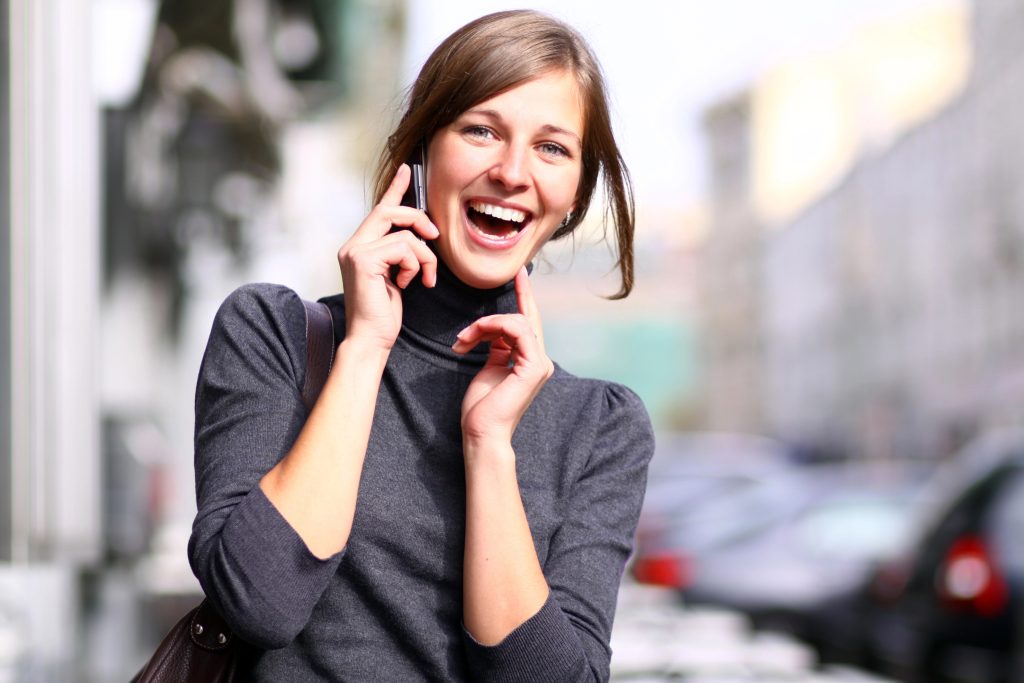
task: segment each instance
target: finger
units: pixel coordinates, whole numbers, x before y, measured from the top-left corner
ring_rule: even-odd
[[[436,280],[436,256],[421,242],[410,233],[405,232],[389,235],[378,241],[358,246],[349,253],[349,258],[356,266],[357,271],[376,276],[388,276],[393,268],[398,268],[393,283],[402,288],[406,287],[421,269],[429,269],[428,280]],[[424,283],[431,287],[433,283]]]
[[[519,312],[528,320],[541,344],[543,347],[543,326],[533,293],[527,269],[524,265],[516,275],[514,282],[515,290]]]
[[[457,340],[452,349],[458,353],[465,353],[481,343],[502,340],[511,347],[515,348],[525,355],[532,357],[535,352],[540,352],[541,348],[537,337],[528,320],[522,315],[500,314],[481,318],[460,332],[457,336]]]
[[[395,227],[410,228],[425,239],[435,239],[440,234],[424,211],[401,205],[401,199],[409,183],[410,173],[408,166],[403,164],[398,170],[391,183],[379,202],[355,232],[349,242],[366,243],[380,238],[392,231]]]
[[[409,231],[402,231],[386,236],[381,243],[400,243],[409,251],[400,253],[402,258],[399,262],[390,262],[389,265],[395,265],[399,267],[399,272],[395,279],[395,284],[404,289],[412,280],[418,271],[422,273],[422,280],[425,286],[432,287],[436,286],[437,272],[437,256],[424,242]],[[415,262],[414,267],[409,258],[409,253]]]
[[[418,263],[418,267],[422,274],[423,284],[428,287],[435,287],[437,279],[437,256],[422,240],[409,231],[403,231],[392,234],[391,238],[404,241],[413,252]]]
[[[389,224],[388,231],[392,231],[395,228],[408,228],[424,239],[436,239],[439,235],[439,231],[424,211],[406,206],[386,207],[381,206],[381,217]]]
[[[399,268],[394,278],[394,284],[404,290],[420,270],[420,263],[412,246],[404,242],[387,244],[381,248],[381,257],[388,265],[388,271],[393,266]]]
[[[439,232],[426,213],[420,210],[403,206],[392,206],[381,203],[374,207],[370,213],[346,244],[366,244],[378,240],[391,233],[397,233],[407,229],[424,239],[435,239],[439,236]]]
[[[388,188],[383,195],[379,203],[381,206],[399,206],[402,198],[408,187],[411,176],[411,171],[408,165],[403,162],[398,168]]]

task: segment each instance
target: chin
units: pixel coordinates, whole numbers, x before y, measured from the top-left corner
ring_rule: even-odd
[[[499,257],[492,254],[484,254],[466,253],[460,250],[456,250],[452,253],[442,248],[438,254],[456,278],[468,286],[479,289],[492,289],[503,286],[513,280],[522,266],[521,260],[512,254],[504,254]]]
[[[510,273],[501,273],[495,270],[489,270],[485,272],[479,272],[473,269],[469,269],[460,267],[451,267],[452,271],[458,279],[468,286],[479,289],[492,289],[503,286],[514,279],[518,268],[511,270]]]

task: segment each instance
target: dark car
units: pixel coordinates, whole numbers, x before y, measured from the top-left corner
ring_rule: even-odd
[[[821,600],[856,586],[878,558],[900,543],[911,495],[903,468],[868,466],[861,463],[806,463],[798,460],[777,442],[761,438],[703,435],[669,445],[652,464],[649,489],[638,531],[632,574],[638,581],[675,588],[685,601],[736,609],[752,617],[753,624],[802,636],[808,632],[805,617]]]
[[[695,557],[690,583],[683,595],[691,602],[731,608],[748,615],[755,628],[786,632],[813,643],[814,635],[808,616],[830,596],[844,594],[861,583],[877,561],[904,541],[914,488],[902,482],[883,485],[835,471],[829,466],[806,467],[789,487],[787,503],[779,502],[772,516],[762,518],[759,523]]]
[[[1024,613],[1024,432],[1003,432],[980,439],[939,472],[913,543],[895,559],[882,563],[857,591],[831,605],[823,604],[819,635],[830,645],[825,649],[845,649],[856,654],[866,664],[907,682],[938,683],[946,681],[989,683],[1023,683],[1022,648]]]

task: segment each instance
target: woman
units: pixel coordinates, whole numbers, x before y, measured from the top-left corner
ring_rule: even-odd
[[[618,240],[623,297],[632,286],[632,205],[628,179],[612,135],[601,73],[587,45],[572,29],[545,15],[524,11],[486,15],[455,32],[430,56],[411,92],[408,108],[382,155],[377,176],[376,205],[338,254],[345,294],[325,299],[333,310],[338,348],[328,381],[308,417],[299,396],[305,372],[304,308],[296,294],[280,286],[250,285],[233,293],[217,314],[197,387],[196,469],[198,509],[189,550],[192,566],[208,595],[242,639],[254,646],[246,662],[255,681],[470,680],[567,681],[608,679],[609,639],[616,594],[640,506],[653,442],[648,418],[637,396],[619,385],[574,377],[547,359],[526,267],[546,240],[571,234],[586,214],[599,176],[603,175]],[[426,152],[427,213],[399,205],[411,172],[403,162],[420,144]]]

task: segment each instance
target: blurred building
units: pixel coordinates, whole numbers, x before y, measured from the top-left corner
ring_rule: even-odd
[[[1024,409],[1024,318],[1013,305],[1024,292],[1024,151],[1014,114],[1024,103],[1024,5],[1012,0],[976,0],[970,21],[971,67],[955,53],[965,44],[949,26],[931,16],[918,25],[916,37],[930,25],[933,70],[918,66],[906,88],[929,84],[916,99],[896,90],[905,103],[901,125],[870,124],[882,135],[850,135],[833,121],[806,121],[792,145],[805,144],[822,163],[812,169],[803,201],[788,194],[771,210],[765,210],[766,193],[726,193],[731,207],[759,205],[738,227],[730,213],[714,216],[705,265],[708,345],[713,349],[739,349],[740,359],[709,354],[707,418],[714,426],[769,431],[798,441],[840,445],[854,453],[872,456],[936,455],[980,425],[1023,420]],[[757,88],[731,102],[726,116],[720,107],[708,114],[713,168],[720,163],[714,150],[766,131],[757,127]],[[736,306],[751,311],[748,326],[715,324],[721,310]],[[746,285],[718,289],[712,285],[725,271],[742,269],[750,273]],[[761,171],[750,154],[733,170],[749,180]],[[728,249],[722,247],[742,231],[745,241]],[[744,367],[745,381],[717,381],[738,373]],[[726,187],[716,174],[716,193]],[[760,416],[751,412],[750,403],[760,406]]]
[[[765,424],[763,393],[764,367],[761,321],[763,307],[760,263],[765,237],[762,222],[754,207],[751,169],[752,157],[751,98],[745,93],[712,107],[706,116],[711,184],[711,226],[704,247],[699,284],[704,378],[705,418],[710,428],[744,432],[762,432]]]
[[[90,86],[88,37],[80,28],[89,24],[88,2],[39,0],[31,2],[0,2],[3,68],[0,72],[2,99],[2,201],[4,230],[0,231],[0,572],[0,681],[68,681],[76,645],[77,568],[98,560],[102,542],[101,514],[99,406],[96,397],[96,319],[99,307],[98,123]]]
[[[0,234],[0,616],[0,681],[124,681],[160,627],[145,616],[179,617],[175,596],[191,602],[197,590],[184,553],[192,512],[192,400],[195,378],[214,309],[230,290],[258,273],[310,294],[337,288],[335,250],[363,215],[365,174],[398,85],[405,12],[402,0],[1,0],[0,5],[0,140],[4,229]],[[166,595],[173,603],[163,613],[152,605]],[[329,206],[349,206],[351,217]]]

